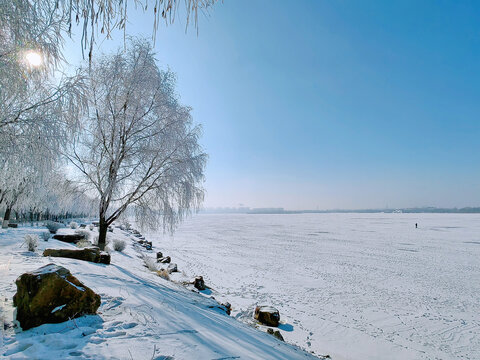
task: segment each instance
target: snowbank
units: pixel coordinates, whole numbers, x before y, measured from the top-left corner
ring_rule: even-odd
[[[272,336],[257,330],[226,315],[215,300],[163,279],[143,267],[142,255],[155,256],[155,250],[148,251],[134,244],[134,239],[117,229],[107,235],[111,237],[124,238],[129,243],[123,253],[112,252],[112,265],[98,264],[63,258],[48,258],[40,256],[45,248],[72,248],[76,246],[51,239],[47,242],[40,241],[37,253],[30,253],[21,245],[26,234],[43,232],[46,228],[22,227],[18,229],[9,229],[0,231],[0,296],[2,300],[0,312],[6,327],[2,337],[0,355],[12,359],[62,359],[71,358],[94,359],[269,359],[312,359],[316,357],[293,346],[277,340]],[[11,297],[16,293],[15,279],[24,272],[34,270],[52,261],[69,269],[74,276],[101,296],[102,302],[97,315],[78,318],[61,324],[48,324],[26,331],[21,331],[13,327],[14,310]],[[74,231],[63,228],[62,232]]]

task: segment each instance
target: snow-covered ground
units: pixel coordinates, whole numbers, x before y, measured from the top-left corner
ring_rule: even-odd
[[[329,354],[335,359],[480,359],[480,214],[302,214],[298,215],[197,215],[182,225],[173,238],[159,234],[149,234],[156,246],[168,253],[187,273],[203,275],[207,283],[233,305],[233,315],[249,321],[250,315],[246,316],[256,303],[272,304],[279,309],[283,323],[280,327],[286,340],[321,354]]]
[[[0,345],[0,357],[11,359],[150,359],[309,359],[313,356],[295,347],[279,341],[270,335],[255,329],[228,316],[208,294],[198,294],[185,287],[163,279],[143,267],[142,255],[155,256],[153,251],[148,251],[134,244],[134,240],[118,229],[107,235],[112,238],[127,238],[128,245],[124,253],[112,252],[112,263],[108,265],[90,263],[71,259],[41,257],[44,248],[71,248],[75,246],[50,239],[47,243],[41,240],[36,254],[28,252],[22,242],[26,234],[44,232],[45,228],[23,227],[18,229],[0,230],[0,323],[2,330]],[[100,295],[102,300],[98,315],[86,316],[59,324],[47,324],[25,331],[20,331],[11,325],[14,318],[12,298],[16,290],[15,279],[24,272],[33,270],[51,262],[64,266],[82,282]],[[177,274],[173,277],[181,278],[183,274]],[[62,229],[66,233],[74,231]]]

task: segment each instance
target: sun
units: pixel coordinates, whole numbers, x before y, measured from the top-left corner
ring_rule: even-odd
[[[42,63],[43,61],[42,56],[39,52],[31,50],[32,51],[28,51],[25,55],[25,58],[28,64],[34,67],[39,67]]]

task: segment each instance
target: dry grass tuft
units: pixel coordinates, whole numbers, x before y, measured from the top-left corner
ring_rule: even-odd
[[[169,281],[170,279],[170,277],[168,271],[166,269],[156,270],[158,276],[159,276],[164,279]]]
[[[120,239],[114,239],[113,242],[113,248],[115,251],[122,252],[126,247],[126,242],[124,240]]]
[[[27,234],[29,235],[25,235],[24,239],[24,243],[27,245],[28,251],[35,252],[35,251],[38,246],[38,236],[36,235],[31,235]]]

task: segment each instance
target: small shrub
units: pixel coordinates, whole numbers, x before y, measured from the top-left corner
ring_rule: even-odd
[[[72,229],[77,229],[78,227],[78,223],[77,223],[73,221],[71,223],[70,221],[69,227]]]
[[[166,280],[170,280],[170,277],[168,271],[166,269],[162,269],[155,272],[157,272],[157,275]]]
[[[99,235],[95,236],[92,242],[92,243],[94,246],[98,246],[98,244],[99,236],[97,236]],[[106,245],[110,244],[110,240],[107,235],[106,241]]]
[[[77,247],[82,248],[88,247],[92,246],[92,243],[89,241],[85,239],[78,241],[76,244]]]
[[[45,225],[50,232],[50,233],[55,234],[56,234],[57,231],[64,226],[63,224],[51,221],[50,221],[45,224]]]
[[[121,225],[122,225],[125,230],[130,230],[131,228],[131,224],[127,221],[123,221]]]
[[[43,232],[42,232],[40,236],[44,241],[48,241],[51,235],[50,236],[50,232],[45,232],[47,231]]]
[[[84,239],[88,241],[90,237],[90,232],[86,230],[82,229],[78,229],[80,230],[76,230],[75,233],[82,236],[83,238]]]
[[[122,252],[126,247],[126,242],[124,240],[118,239],[114,239],[113,242],[113,249],[116,251]]]
[[[146,267],[151,271],[157,272],[158,270],[156,262],[156,260],[152,258],[147,256],[143,256],[143,260]]]
[[[34,252],[36,249],[38,245],[38,236],[36,235],[25,235],[24,240],[25,244],[27,245],[28,251]]]

